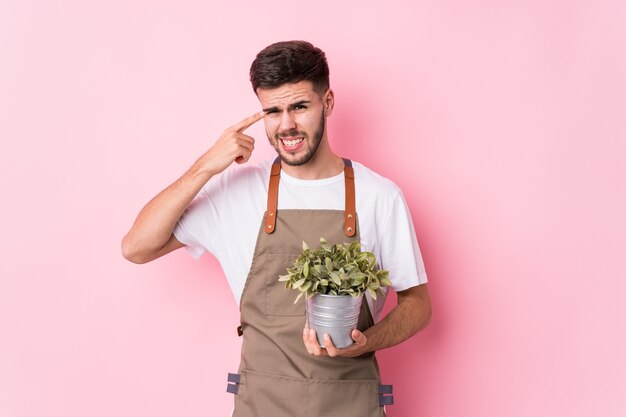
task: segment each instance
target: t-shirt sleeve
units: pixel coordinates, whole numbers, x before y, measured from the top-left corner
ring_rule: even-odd
[[[194,199],[185,211],[177,223],[173,231],[174,237],[185,245],[187,250],[191,256],[197,259],[201,257],[206,252],[211,250],[209,241],[207,241],[206,236],[210,236],[207,231],[217,232],[214,226],[210,224],[211,220],[216,217],[216,209],[207,193],[203,189]]]
[[[381,258],[381,267],[389,271],[389,275],[394,292],[401,291],[427,282],[427,278],[422,257],[415,233],[411,216],[402,192],[398,191],[392,200],[382,225],[383,229],[378,234],[383,237],[380,248]]]

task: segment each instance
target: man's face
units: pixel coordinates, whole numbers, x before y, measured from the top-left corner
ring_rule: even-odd
[[[257,94],[263,108],[267,113],[264,120],[267,136],[281,158],[286,164],[294,166],[303,165],[310,161],[313,157],[325,135],[325,118],[330,113],[325,110],[328,103],[328,95],[333,93],[328,89],[322,97],[313,90],[312,83],[307,80],[292,84],[286,84],[273,89],[257,89]]]

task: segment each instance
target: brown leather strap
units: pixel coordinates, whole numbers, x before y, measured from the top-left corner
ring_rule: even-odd
[[[356,217],[355,192],[354,171],[350,160],[344,159],[345,167],[344,166],[345,186],[345,212],[344,233],[350,237],[354,236],[356,232]]]
[[[345,213],[344,232],[346,236],[353,237],[356,233],[356,214],[355,193],[354,170],[350,160],[344,158],[345,198]],[[266,216],[265,223],[265,232],[269,234],[273,233],[275,229],[277,213],[278,193],[281,165],[278,157],[272,165],[268,189],[268,195]]]
[[[277,158],[272,165],[268,189],[267,209],[265,218],[266,218],[265,232],[269,234],[273,233],[275,229],[277,211],[278,193],[280,173],[281,168],[279,159]]]

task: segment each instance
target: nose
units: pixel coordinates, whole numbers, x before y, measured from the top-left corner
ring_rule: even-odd
[[[292,113],[291,112],[287,110],[282,112],[280,120],[279,131],[284,132],[295,129],[296,125],[295,120]]]

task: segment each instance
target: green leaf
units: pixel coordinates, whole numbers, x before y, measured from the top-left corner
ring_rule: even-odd
[[[299,299],[303,296],[304,292],[300,292],[302,293],[299,293],[294,302],[295,305]]]
[[[325,265],[328,272],[331,272],[333,269],[333,263],[331,258],[330,257],[326,257],[325,260]]]
[[[303,278],[294,283],[293,286],[294,289],[298,289],[306,280],[307,279]]]
[[[377,296],[376,291],[375,291],[372,289],[368,287],[367,290],[373,299],[376,300],[377,298]]]
[[[386,276],[382,276],[380,279],[381,286],[391,286],[391,281]]]
[[[304,264],[303,269],[303,273],[304,277],[308,277],[309,273],[309,261],[307,260]]]
[[[289,281],[291,277],[288,273],[287,275],[280,275],[278,281],[284,282],[285,281]]]
[[[333,282],[337,285],[341,285],[341,279],[339,273],[338,273],[335,271],[331,272],[330,272],[329,276]]]
[[[353,283],[354,281],[354,285],[359,285],[365,282],[366,276],[364,273],[359,272],[355,277]]]
[[[376,264],[376,260],[374,256],[370,256],[368,260],[369,266],[371,268],[375,268]]]
[[[302,250],[305,251],[310,249],[308,245],[305,241],[302,241]]]

